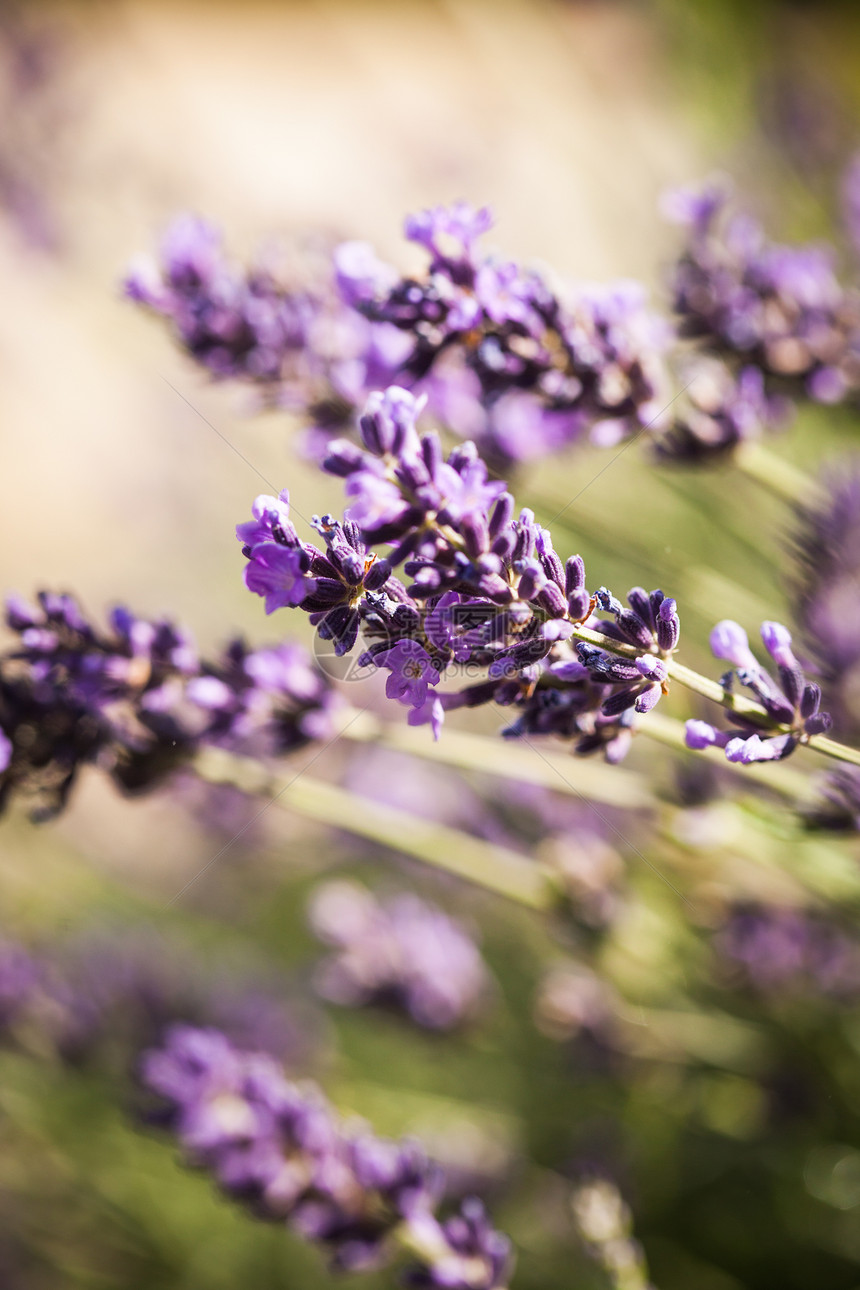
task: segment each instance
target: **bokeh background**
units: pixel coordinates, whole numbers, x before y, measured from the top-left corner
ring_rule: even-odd
[[[208,383],[120,293],[122,271],[180,209],[215,219],[239,256],[273,239],[369,238],[388,258],[406,263],[400,228],[405,212],[460,197],[493,207],[504,252],[584,280],[639,277],[658,295],[677,234],[659,216],[665,189],[722,170],[774,236],[791,240],[833,235],[839,173],[860,140],[860,10],[853,3],[725,3],[721,0],[430,0],[191,4],[141,3],[0,6],[0,392],[0,583],[28,594],[38,586],[74,589],[93,612],[116,600],[183,620],[207,647],[238,628],[260,643],[279,631],[244,590],[234,528],[265,480],[289,487],[304,514],[335,507],[339,490],[299,458],[287,417],[253,412],[243,391]],[[607,934],[601,917],[547,934],[530,917],[290,815],[260,821],[229,844],[247,817],[238,803],[217,804],[191,785],[131,803],[88,775],[61,821],[37,829],[15,816],[0,828],[0,906],[4,934],[51,946],[95,927],[135,924],[197,956],[205,972],[233,964],[279,974],[304,1037],[297,1066],[319,1073],[334,1099],[387,1132],[415,1131],[483,1188],[520,1250],[517,1286],[607,1285],[571,1235],[565,1181],[583,1168],[609,1169],[631,1203],[656,1283],[666,1290],[860,1286],[860,1014],[847,1004],[761,997],[719,972],[712,945],[719,910],[731,899],[838,900],[849,929],[858,908],[850,848],[795,841],[755,805],[715,801],[694,815],[701,786],[678,787],[675,764],[637,748],[629,766],[656,776],[680,802],[675,837],[659,836],[634,812],[512,792],[475,767],[464,776],[408,758],[334,745],[313,771],[536,854],[574,857],[601,839],[602,884],[614,887],[623,916]],[[0,1284],[4,1287],[280,1287],[330,1278],[319,1256],[282,1232],[255,1225],[178,1167],[168,1144],[135,1130],[120,1058],[68,1066],[13,1052],[0,1055]],[[608,584],[682,587],[689,661],[705,665],[708,627],[727,613],[748,625],[786,614],[785,511],[725,469],[703,477],[650,469],[632,449],[568,511],[566,540]],[[371,885],[418,887],[481,927],[497,990],[489,1014],[468,1036],[430,1037],[385,1014],[303,1012],[318,949],[303,914],[312,884],[327,871],[359,873]],[[583,1023],[535,1027],[534,999],[544,972],[569,956],[598,969],[624,997],[621,1054]],[[591,449],[529,468],[518,490],[554,512],[599,471],[607,457]],[[801,467],[852,445],[856,416],[805,411],[778,448]],[[218,862],[178,901],[177,892],[224,847]]]

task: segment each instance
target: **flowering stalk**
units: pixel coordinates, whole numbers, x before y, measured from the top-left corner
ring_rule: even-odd
[[[609,761],[618,762],[629,747],[635,713],[648,714],[673,680],[725,707],[751,738],[765,731],[776,738],[745,745],[745,761],[781,757],[805,743],[836,759],[860,763],[860,754],[824,738],[830,717],[818,711],[820,691],[804,682],[794,662],[778,660],[784,695],[776,696],[753,668],[745,680],[758,702],[734,694],[675,660],[681,627],[675,601],[659,590],[631,589],[626,607],[605,586],[589,593],[583,559],[573,555],[563,565],[548,530],[540,527],[529,509],[514,518],[514,502],[501,481],[491,481],[473,443],[462,444],[444,460],[438,437],[416,431],[421,402],[401,388],[370,397],[361,422],[364,450],[344,440],[331,443],[325,469],[344,478],[349,505],[342,522],[329,515],[314,520],[326,549],[301,542],[289,518],[288,495],[256,498],[252,519],[236,528],[246,558],[245,585],[265,599],[267,613],[282,607],[302,608],[338,656],[352,651],[362,630],[369,644],[358,664],[387,669],[386,696],[409,708],[409,724],[430,724],[437,739],[447,710],[493,703],[520,711],[505,735],[556,734],[575,739],[578,753],[602,750]],[[438,691],[442,673],[467,666],[483,678],[454,694]],[[412,581],[408,586],[394,574],[399,565]]]
[[[419,1142],[381,1140],[365,1126],[340,1122],[318,1088],[288,1082],[280,1065],[264,1054],[237,1050],[219,1030],[178,1025],[169,1030],[161,1047],[144,1053],[141,1063],[142,1082],[161,1102],[157,1117],[175,1133],[189,1162],[210,1172],[225,1193],[246,1206],[260,1219],[289,1225],[296,1233],[328,1250],[334,1268],[346,1271],[364,1270],[387,1262],[392,1243],[408,1251],[415,1261],[409,1276],[413,1284],[449,1290],[505,1290],[512,1263],[510,1241],[493,1228],[479,1199],[469,1196],[450,1217],[440,1220],[436,1213],[446,1181],[441,1169],[427,1158]]]

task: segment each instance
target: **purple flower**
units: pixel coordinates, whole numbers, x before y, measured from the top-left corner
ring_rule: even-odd
[[[487,999],[491,980],[473,938],[462,925],[435,906],[412,895],[400,895],[381,901],[353,882],[342,881],[325,884],[316,890],[309,911],[311,925],[317,936],[335,949],[335,955],[321,964],[316,980],[323,997],[347,1007],[375,1003],[391,1003],[407,1012],[418,1026],[436,1030],[450,1030],[474,1018]]]
[[[277,498],[267,495],[261,495],[256,498],[252,506],[253,520],[236,525],[236,536],[243,546],[253,548],[262,543],[276,541],[284,545],[289,543],[294,545],[298,538],[289,517],[289,492],[283,489]]]
[[[286,547],[270,542],[264,542],[254,547],[244,571],[244,580],[248,590],[264,598],[266,614],[270,614],[280,608],[298,606],[317,590],[316,580],[307,576],[308,559],[302,547]]]
[[[758,668],[757,662],[749,647],[747,634],[741,626],[732,620],[721,620],[712,630],[710,637],[710,647],[715,658],[729,661],[736,667],[754,670]]]
[[[440,675],[428,653],[419,643],[411,640],[403,640],[392,648],[374,656],[374,662],[389,669],[390,673],[386,683],[386,697],[416,708],[421,708],[427,700],[430,687],[439,683]]]
[[[458,202],[448,206],[440,206],[407,216],[403,229],[407,238],[424,246],[432,256],[434,264],[458,264],[470,260],[476,240],[493,226],[493,217],[489,208],[476,209],[466,202]]]
[[[257,1217],[291,1225],[300,1235],[329,1249],[335,1267],[354,1270],[386,1261],[388,1236],[402,1228],[418,1264],[411,1277],[476,1290],[502,1290],[501,1271],[509,1264],[509,1243],[489,1225],[479,1201],[464,1201],[465,1228],[455,1217],[440,1225],[433,1212],[444,1179],[416,1142],[388,1142],[363,1131],[356,1134],[340,1123],[318,1089],[293,1085],[267,1055],[237,1050],[217,1031],[175,1025],[168,1031],[162,1047],[144,1054],[141,1063],[142,1082],[162,1100],[162,1119],[176,1135],[191,1163],[208,1170],[226,1193],[249,1208]]]
[[[791,650],[791,635],[783,625],[771,621],[762,625],[762,640],[777,665],[777,682],[760,666],[749,648],[746,632],[736,623],[725,619],[711,633],[711,647],[716,656],[735,663],[735,671],[726,673],[722,679],[723,688],[730,691],[735,678],[751,692],[764,710],[760,718],[732,711],[731,718],[740,731],[729,734],[719,732],[705,722],[687,722],[686,741],[689,748],[700,749],[713,745],[724,748],[727,760],[743,764],[781,759],[789,755],[798,744],[829,730],[832,723],[830,714],[820,711],[821,691],[817,684],[807,681]]]

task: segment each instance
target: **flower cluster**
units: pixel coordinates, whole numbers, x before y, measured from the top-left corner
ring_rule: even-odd
[[[145,1086],[164,1100],[163,1121],[175,1132],[190,1162],[211,1172],[223,1190],[264,1219],[287,1223],[303,1237],[328,1249],[335,1266],[353,1271],[374,1266],[386,1258],[389,1246],[398,1235],[419,1260],[411,1279],[415,1283],[455,1290],[501,1290],[505,1285],[511,1262],[509,1241],[492,1228],[479,1201],[468,1199],[453,1216],[442,1222],[434,1214],[445,1180],[415,1141],[395,1142],[378,1138],[363,1126],[347,1126],[338,1120],[319,1089],[290,1083],[277,1063],[264,1054],[238,1051],[219,1030],[176,1026],[169,1031],[162,1047],[143,1054],[142,1076]]]
[[[249,975],[243,964],[227,969],[221,961],[217,967],[175,940],[128,927],[88,930],[58,944],[28,948],[8,939],[0,939],[0,1040],[43,1052],[50,1049],[66,1061],[81,1062],[104,1049],[119,1050],[125,1064],[143,1046],[156,1040],[167,1025],[182,1018],[221,1027],[234,1042],[259,1047],[291,1063],[305,1060],[317,1030],[306,1007],[299,1014],[289,997],[289,988],[281,978]]]
[[[820,495],[800,505],[790,542],[793,567],[791,594],[803,644],[817,668],[833,716],[835,732],[848,739],[860,736],[860,596],[856,593],[860,574],[860,460],[850,457],[823,474]]]
[[[473,442],[460,443],[445,459],[438,435],[416,429],[422,402],[400,387],[370,396],[360,425],[364,448],[342,439],[331,443],[324,468],[344,479],[349,504],[342,523],[329,516],[313,521],[326,542],[326,552],[300,541],[288,518],[287,496],[257,498],[253,520],[236,528],[246,558],[245,585],[265,599],[267,612],[282,606],[304,608],[324,639],[333,639],[340,654],[353,649],[360,627],[369,646],[358,662],[387,669],[386,695],[410,708],[410,724],[430,722],[437,737],[447,709],[493,702],[522,710],[508,734],[550,733],[579,737],[580,752],[602,748],[615,760],[625,751],[634,711],[648,712],[668,682],[667,661],[678,644],[680,625],[674,599],[634,588],[625,609],[605,587],[590,595],[582,558],[574,555],[564,564],[553,548],[551,536],[527,509],[515,516],[514,501],[501,481],[491,480]],[[438,691],[443,671],[481,672],[484,679],[453,694]],[[592,640],[568,644],[578,627]],[[610,614],[609,620],[594,616],[595,608]],[[370,549],[379,544],[388,549],[382,556]],[[408,585],[393,574],[402,567]]]
[[[843,286],[836,277],[832,249],[820,245],[791,246],[768,242],[759,223],[745,214],[726,214],[728,195],[720,185],[711,185],[702,190],[675,193],[667,204],[668,213],[687,228],[687,242],[671,278],[673,302],[682,335],[694,338],[743,365],[751,364],[795,392],[823,404],[838,403],[860,386],[860,294]]]
[[[678,363],[678,377],[683,387],[674,409],[671,424],[653,441],[658,458],[691,463],[702,462],[727,454],[743,442],[758,439],[765,431],[779,428],[789,419],[792,403],[785,397],[768,391],[764,374],[758,366],[747,364],[735,373],[727,363],[712,355],[696,354]]]
[[[7,621],[19,642],[0,656],[0,804],[16,791],[34,799],[34,815],[43,818],[62,810],[81,764],[95,761],[127,790],[147,787],[187,759],[201,743],[213,743],[264,757],[291,750],[330,731],[334,695],[303,649],[291,644],[253,651],[237,639],[213,663],[201,660],[189,635],[166,620],[149,621],[118,607],[111,612],[107,632],[90,623],[72,596],[41,592],[35,607],[14,596],[7,602]]]
[[[424,277],[401,277],[391,266],[380,262],[366,243],[345,243],[336,252],[337,277],[343,300],[368,319],[393,325],[410,338],[410,353],[401,366],[398,383],[428,393],[433,410],[460,433],[474,436],[496,459],[514,461],[539,456],[589,432],[596,441],[609,444],[652,423],[660,411],[666,383],[662,355],[670,334],[666,324],[648,309],[642,287],[627,280],[608,287],[584,287],[566,293],[549,284],[539,273],[485,253],[478,240],[493,225],[490,211],[458,203],[421,212],[406,219],[405,236],[426,250],[430,262]]]
[[[815,998],[856,999],[860,990],[860,943],[820,914],[802,910],[761,905],[740,905],[732,909],[726,922],[715,938],[715,948],[720,958],[736,970],[748,986],[760,991],[782,991],[789,989],[811,993]]]
[[[733,669],[722,676],[721,681],[726,698],[731,696],[734,678],[751,691],[764,710],[761,720],[729,710],[727,716],[740,730],[736,732],[719,731],[702,720],[687,721],[686,742],[691,749],[701,749],[711,746],[723,748],[728,761],[744,763],[783,759],[811,736],[826,733],[832,725],[830,714],[820,711],[821,691],[817,684],[808,681],[792,651],[792,639],[788,629],[774,621],[761,624],[762,643],[776,665],[778,682],[763,669],[751,651],[746,633],[737,623],[725,619],[712,630],[710,642],[715,657],[733,663]]]
[[[439,1031],[452,1029],[473,1018],[488,995],[490,978],[475,942],[464,927],[435,906],[408,892],[381,901],[355,882],[339,881],[325,884],[315,892],[309,911],[311,926],[318,937],[335,948],[335,954],[321,964],[317,974],[317,988],[323,997],[341,1005],[358,1006],[373,1002],[387,1003],[405,1011],[419,1026]]]
[[[235,378],[250,382],[269,403],[305,411],[324,425],[340,425],[369,390],[392,378],[410,346],[395,327],[371,323],[340,303],[328,260],[296,282],[274,262],[246,270],[225,258],[218,229],[196,216],[180,215],[163,235],[158,261],[145,257],[131,267],[124,284],[125,295],[169,321],[178,344],[216,379]]]

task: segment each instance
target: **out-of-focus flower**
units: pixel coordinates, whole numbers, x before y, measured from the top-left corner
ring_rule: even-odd
[[[325,884],[315,892],[309,911],[311,925],[318,937],[335,948],[335,955],[322,963],[317,973],[317,986],[323,997],[342,1005],[357,1006],[373,1002],[389,1003],[407,1012],[418,1025],[435,1030],[449,1030],[473,1019],[486,1002],[490,988],[490,976],[474,940],[465,927],[433,905],[407,892],[381,901],[356,883],[340,881]]]
[[[265,1055],[236,1049],[219,1030],[174,1026],[161,1047],[144,1054],[141,1064],[142,1083],[161,1100],[160,1119],[176,1134],[190,1162],[211,1172],[223,1191],[250,1208],[257,1217],[288,1224],[305,1238],[327,1248],[336,1267],[352,1271],[384,1263],[392,1240],[401,1232],[415,1262],[409,1279],[455,1290],[503,1290],[510,1267],[510,1242],[492,1228],[478,1199],[463,1200],[458,1212],[441,1222],[434,1213],[444,1182],[440,1169],[428,1160],[418,1142],[381,1140],[368,1130],[341,1124],[318,1088],[289,1083],[279,1065]]]

